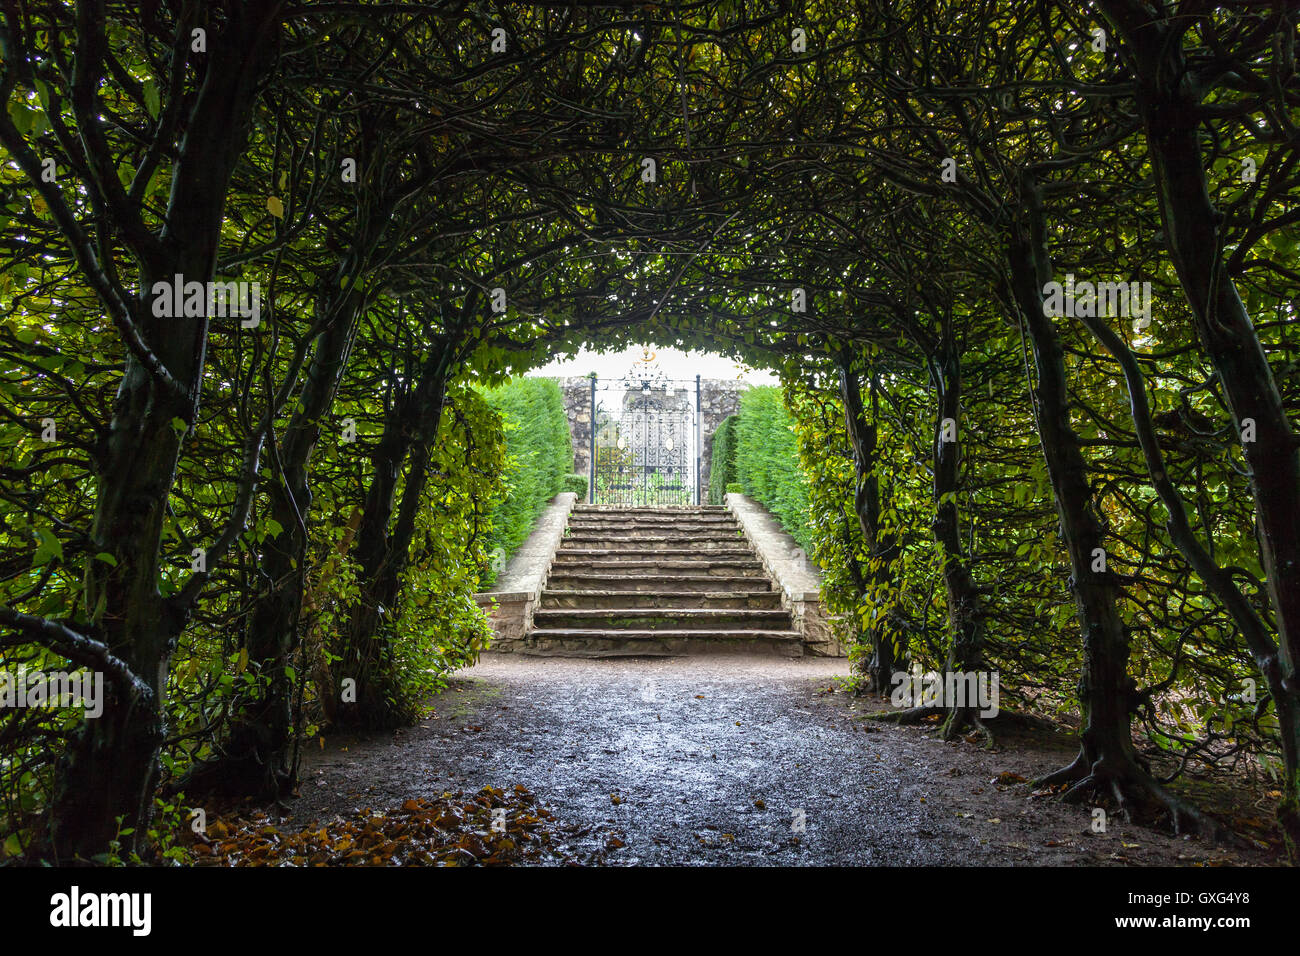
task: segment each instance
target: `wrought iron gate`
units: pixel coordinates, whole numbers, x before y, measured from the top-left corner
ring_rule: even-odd
[[[592,400],[591,499],[593,503],[626,506],[684,506],[698,503],[699,445],[699,381],[672,381],[663,376],[654,363],[653,354],[648,349],[625,378],[603,383],[592,377]]]

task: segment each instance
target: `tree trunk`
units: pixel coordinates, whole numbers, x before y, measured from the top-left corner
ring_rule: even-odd
[[[234,706],[235,720],[215,759],[199,765],[171,788],[191,796],[210,794],[275,799],[292,791],[296,775],[292,760],[294,682],[286,672],[299,641],[298,624],[304,597],[308,522],[312,496],[309,480],[310,460],[320,434],[320,423],[331,407],[347,364],[355,323],[362,304],[360,295],[353,294],[334,323],[317,336],[303,388],[277,451],[283,481],[267,485],[268,514],[283,530],[262,542],[259,563],[268,584],[253,600],[245,647],[258,672],[269,682],[263,692],[240,697]]]
[[[209,282],[214,275],[229,179],[246,142],[257,85],[269,65],[268,48],[276,36],[279,2],[244,7],[210,43],[210,64],[197,94],[180,153],[173,168],[166,226],[156,244],[139,253],[141,286],[135,316],[143,339],[181,390],[170,389],[129,349],[98,474],[90,553],[109,553],[115,562],[88,561],[86,575],[86,603],[97,610],[94,623],[104,642],[155,692],[151,706],[141,706],[121,688],[108,686],[103,715],[85,722],[56,767],[50,822],[51,849],[59,863],[86,860],[107,850],[122,828],[135,831],[121,842],[125,851],[143,847],[158,775],[158,752],[165,734],[165,690],[171,655],[189,612],[164,599],[158,589],[162,528],[182,446],[173,421],[192,425],[197,418],[208,325],[207,319],[159,318],[152,314],[152,284],[182,275],[185,281]]]
[[[938,398],[933,449],[934,470],[933,493],[936,508],[931,531],[944,556],[943,574],[949,614],[950,645],[945,669],[950,675],[982,670],[983,613],[977,585],[962,555],[956,497],[960,486],[961,443],[960,438],[960,405],[961,389],[960,356],[953,335],[951,314],[946,314],[937,347],[929,360],[931,378]],[[942,731],[943,739],[953,739],[968,725],[981,726],[978,702],[966,700],[959,704],[956,700],[944,702],[948,712]],[[947,433],[946,422],[953,422],[951,438]]]
[[[876,382],[872,381],[873,410],[869,420],[864,409],[858,376],[850,367],[851,359],[845,355],[840,368],[840,390],[845,410],[846,428],[852,451],[855,469],[854,509],[868,549],[869,560],[865,576],[869,589],[875,591],[888,580],[888,564],[896,555],[897,547],[892,534],[882,533],[880,523],[881,503],[875,456],[878,432],[875,418]],[[867,636],[871,654],[867,667],[869,688],[878,694],[887,694],[905,656],[906,648],[899,645],[883,621],[877,620],[868,630]]]
[[[1007,248],[1011,295],[1032,346],[1036,379],[1033,389],[1039,435],[1071,569],[1071,584],[1083,641],[1084,661],[1079,686],[1082,725],[1080,754],[1071,765],[1043,779],[1040,784],[1073,783],[1065,799],[1112,798],[1120,811],[1167,812],[1174,828],[1209,826],[1201,817],[1166,793],[1140,764],[1132,742],[1131,717],[1138,703],[1136,685],[1126,672],[1130,651],[1128,634],[1119,611],[1120,588],[1109,570],[1096,570],[1105,554],[1105,533],[1095,507],[1079,439],[1070,422],[1064,354],[1059,334],[1043,307],[1043,287],[1052,279],[1038,186],[1026,177],[1022,184],[1023,220],[1013,231]]]
[[[1182,43],[1183,26],[1150,14],[1143,5],[1109,0],[1100,6],[1126,39],[1125,52],[1137,78],[1137,105],[1144,122],[1167,248],[1192,312],[1197,334],[1215,369],[1239,437],[1249,421],[1254,427],[1254,440],[1241,443],[1249,467],[1261,561],[1278,630],[1278,653],[1261,665],[1280,723],[1285,768],[1282,800],[1278,812],[1292,859],[1300,859],[1300,644],[1300,448],[1262,344],[1231,275],[1226,274],[1223,241],[1218,228],[1220,216],[1210,199],[1200,137],[1201,101],[1206,91],[1192,83]]]
[[[98,477],[92,553],[108,552],[117,563],[91,562],[86,574],[88,599],[103,608],[97,619],[102,639],[153,691],[153,705],[142,706],[122,688],[106,683],[107,702],[99,719],[86,720],[57,765],[50,819],[52,850],[58,863],[86,860],[106,851],[121,829],[134,828],[137,834],[124,839],[124,847],[137,847],[142,823],[149,819],[158,773],[158,752],[165,733],[164,708],[167,669],[174,640],[183,623],[171,618],[157,586],[162,525],[181,443],[170,423],[174,417],[189,421],[193,408],[163,393],[150,373],[130,359],[117,397],[104,465]],[[156,350],[176,375],[193,357]]]
[[[287,671],[300,639],[298,629],[305,593],[311,499],[310,461],[320,434],[320,424],[332,406],[346,369],[357,323],[368,303],[359,283],[384,235],[392,228],[395,209],[404,200],[429,184],[430,172],[405,182],[386,177],[385,158],[400,165],[401,153],[387,148],[381,136],[378,116],[360,116],[358,163],[369,179],[359,186],[358,214],[343,257],[317,292],[314,321],[321,330],[316,336],[304,384],[275,455],[282,480],[267,487],[268,514],[283,530],[262,542],[259,566],[268,585],[253,600],[245,645],[250,663],[268,683],[264,690],[247,691],[234,703],[235,720],[215,759],[197,767],[173,787],[192,796],[203,792],[274,799],[291,791],[296,783],[296,767],[292,765],[294,683]],[[287,384],[281,395],[291,394]]]
[[[446,345],[434,348],[426,359],[414,389],[396,402],[385,420],[384,432],[372,458],[373,476],[367,493],[357,537],[356,557],[360,595],[335,652],[340,659],[334,670],[337,699],[335,728],[389,728],[400,722],[388,671],[391,621],[397,603],[422,494],[427,480],[429,461],[442,416],[453,349]],[[402,464],[409,463],[396,520],[390,532]]]

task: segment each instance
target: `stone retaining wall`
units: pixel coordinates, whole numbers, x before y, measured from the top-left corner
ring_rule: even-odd
[[[487,614],[495,635],[491,650],[511,651],[532,628],[533,617],[542,588],[562,539],[569,515],[577,501],[575,493],[565,492],[556,496],[543,513],[531,534],[511,558],[497,579],[494,591],[477,593],[476,602]]]
[[[803,636],[805,653],[815,656],[845,656],[845,650],[833,635],[828,617],[820,599],[820,573],[794,540],[762,505],[745,495],[733,492],[725,494],[725,503],[738,520],[746,537],[770,576],[782,591],[784,605],[791,611],[795,627]]]

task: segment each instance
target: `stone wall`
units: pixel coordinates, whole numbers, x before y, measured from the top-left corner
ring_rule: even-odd
[[[775,517],[760,504],[745,495],[733,492],[725,495],[725,504],[736,517],[745,535],[765,569],[782,593],[782,605],[790,611],[796,629],[801,633],[806,655],[844,657],[847,653],[835,636],[820,597],[821,573]]]
[[[559,379],[570,427],[574,456],[573,472],[585,476],[589,476],[590,458],[590,445],[592,429],[591,412],[591,390],[590,379],[586,377],[568,377]]]
[[[716,428],[728,416],[738,411],[741,393],[748,387],[747,383],[737,380],[702,379],[700,383],[701,452],[699,477],[702,502],[707,503],[712,443]],[[571,432],[574,456],[574,472],[587,476],[590,468],[590,447],[592,430],[591,411],[591,386],[589,377],[567,377],[558,379],[563,395]],[[694,403],[694,394],[692,389],[688,399]]]
[[[532,628],[533,615],[556,552],[561,544],[570,513],[576,502],[576,494],[563,492],[554,498],[540,517],[529,536],[502,570],[492,592],[481,592],[476,595],[477,604],[486,612],[494,634],[492,650],[509,651],[518,647]]]

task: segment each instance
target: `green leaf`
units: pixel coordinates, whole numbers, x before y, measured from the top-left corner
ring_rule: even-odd
[[[160,112],[160,99],[158,89],[155,81],[151,77],[143,85],[143,93],[146,108],[152,117],[157,118]]]
[[[35,115],[34,111],[30,110],[21,100],[13,99],[8,106],[8,112],[12,122],[20,134],[27,138],[30,132]]]
[[[34,530],[39,543],[33,561],[33,567],[41,566],[56,558],[62,562],[63,554],[61,542],[49,527],[39,527]]]

